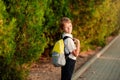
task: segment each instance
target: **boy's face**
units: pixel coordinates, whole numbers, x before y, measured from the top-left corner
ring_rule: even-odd
[[[72,25],[69,21],[69,23],[65,23],[64,28],[63,26],[63,30],[66,34],[67,33],[71,34],[72,32]]]

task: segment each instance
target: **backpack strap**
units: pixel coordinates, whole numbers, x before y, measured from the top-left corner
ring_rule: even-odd
[[[71,37],[67,36],[66,36],[62,39],[64,40],[68,38],[71,38],[73,40]]]
[[[63,41],[68,38],[71,38],[73,40],[71,37],[67,36],[66,35],[63,39]],[[65,58],[67,59],[70,54],[70,51],[69,54],[65,54]],[[64,51],[65,53],[65,50]]]

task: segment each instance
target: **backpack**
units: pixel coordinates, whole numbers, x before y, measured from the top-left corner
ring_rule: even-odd
[[[57,41],[54,46],[52,52],[52,64],[56,67],[60,67],[65,65],[66,64],[66,60],[64,50],[64,46],[65,48],[64,44],[64,40],[71,37],[67,36],[65,36],[64,38]]]

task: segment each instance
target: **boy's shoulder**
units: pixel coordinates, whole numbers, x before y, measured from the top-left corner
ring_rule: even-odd
[[[72,38],[72,40],[74,39],[69,36],[65,36],[64,35],[63,40],[71,40]]]
[[[62,35],[63,38],[67,36],[68,37],[73,38],[72,34],[64,33]]]

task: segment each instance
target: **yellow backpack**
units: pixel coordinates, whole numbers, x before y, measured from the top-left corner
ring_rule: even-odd
[[[64,44],[64,40],[68,38],[69,38],[69,36],[65,36],[64,38],[57,41],[54,46],[52,52],[52,62],[55,67],[57,67],[64,66],[66,63],[65,55],[64,50],[64,46],[65,48]]]

